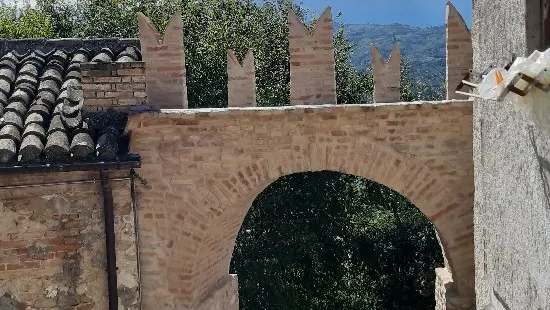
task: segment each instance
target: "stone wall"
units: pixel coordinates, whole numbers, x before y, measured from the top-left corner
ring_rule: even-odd
[[[145,66],[145,62],[115,62],[111,63],[87,63],[81,64],[82,80],[82,85],[85,102],[85,108],[89,110],[102,110],[108,108],[122,109],[137,105],[144,103],[146,99]]]
[[[132,114],[127,125],[131,135],[131,151],[141,154],[143,162],[139,172],[148,182],[147,186],[138,185],[143,265],[144,308],[194,309],[218,287],[221,280],[227,277],[235,239],[251,203],[262,190],[281,176],[297,172],[331,170],[361,176],[384,184],[408,197],[435,224],[455,283],[460,306],[467,310],[472,304],[474,282],[472,206],[473,201],[472,126],[471,102],[421,102],[406,104],[288,107],[233,109],[166,110],[159,113]]]
[[[436,305],[435,310],[460,310],[460,299],[456,293],[457,291],[455,283],[453,281],[452,276],[449,272],[447,268],[436,268],[435,271],[436,275],[435,286],[435,295]]]
[[[103,223],[103,201],[98,172],[73,172],[30,175],[3,176],[0,182],[0,273],[0,309],[13,310],[23,309],[28,310],[107,309],[107,285],[104,224]],[[119,309],[138,309],[138,288],[134,226],[133,215],[130,196],[130,180],[115,180],[124,175],[122,171],[113,175],[112,185],[114,198],[119,300]]]
[[[510,101],[499,102],[476,100],[474,106],[475,214],[476,293],[478,309],[549,309],[550,302],[550,257],[548,253],[550,241],[550,197],[549,193],[550,159],[549,133],[541,130],[533,121],[531,117],[518,111]],[[514,52],[517,56],[527,56],[539,48],[540,36],[540,1],[516,0],[475,0],[474,5],[473,34],[474,70],[482,72],[491,64],[502,67],[510,61]]]

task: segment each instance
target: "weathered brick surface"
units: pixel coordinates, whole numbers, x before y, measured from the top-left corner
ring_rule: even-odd
[[[460,298],[458,296],[456,292],[456,286],[453,281],[452,276],[446,268],[436,268],[435,294],[436,306],[435,310],[457,310],[461,309],[460,307],[455,305],[455,304],[460,302]]]
[[[329,6],[319,18],[311,34],[291,9],[288,14],[289,31],[290,69],[290,77],[291,81],[290,90],[290,100],[293,105],[333,104],[337,104],[336,90],[334,48],[333,43],[331,9]]]
[[[131,133],[131,151],[141,153],[143,165],[139,172],[149,183],[145,186],[138,186],[140,200],[139,211],[141,230],[144,309],[194,309],[217,289],[221,280],[227,277],[236,235],[252,202],[263,189],[283,175],[306,171],[332,170],[364,177],[386,185],[408,197],[434,224],[437,229],[460,300],[466,308],[473,300],[474,272],[472,222],[473,179],[472,148],[472,102],[457,102],[338,106],[285,107],[275,108],[165,111],[130,116],[128,128]]]
[[[227,276],[221,279],[220,280],[217,288],[213,289],[209,295],[196,307],[196,310],[239,310],[238,280],[237,275],[225,275]]]
[[[145,15],[138,13],[139,34],[143,61],[147,63],[145,72],[147,81],[146,86],[146,91],[149,103],[158,108],[188,108],[187,96],[186,75],[183,35],[183,28],[181,14],[180,12],[176,12],[168,23],[163,38],[159,33],[152,23]]]
[[[241,65],[233,50],[229,50],[227,57],[228,90],[228,107],[249,107],[256,106],[255,67],[254,58],[252,50],[249,50],[245,56]]]
[[[446,70],[447,92],[447,99],[467,99],[465,95],[460,95],[455,93],[456,88],[464,77],[473,66],[473,53],[471,36],[469,31],[463,18],[450,1],[448,1],[446,15]]]
[[[81,64],[82,76],[82,86],[84,94],[85,103],[84,108],[88,110],[101,110],[110,108],[119,109],[126,109],[132,106],[143,104],[146,100],[145,62],[132,62],[120,63],[114,62],[112,63],[87,63]]]
[[[374,43],[371,46],[371,50],[374,86],[374,102],[379,103],[398,102],[400,98],[400,79],[401,75],[400,68],[400,49],[399,44],[395,44],[392,50],[389,60],[386,62],[384,58],[380,54]]]
[[[103,220],[103,200],[101,194],[100,182],[88,183],[99,178],[98,173],[75,173],[25,175],[3,176],[0,185],[0,297],[7,293],[21,304],[22,309],[61,310],[68,309],[107,309],[107,295],[105,251],[105,240]],[[138,309],[137,300],[137,282],[135,237],[129,187],[129,181],[120,181],[112,180],[115,211],[115,228],[116,232],[119,299],[120,309]],[[66,182],[78,182],[73,185]]]

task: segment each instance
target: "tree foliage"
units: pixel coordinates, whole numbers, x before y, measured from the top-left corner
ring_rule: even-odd
[[[327,171],[295,174],[283,177],[263,191],[254,202],[244,222],[237,239],[231,270],[239,275],[241,309],[358,309],[434,309],[434,268],[442,265],[441,250],[431,224],[408,200],[396,192],[380,184],[350,175]]]
[[[53,32],[52,23],[52,16],[39,8],[32,8],[27,0],[20,8],[16,5],[0,5],[0,37],[5,38],[13,38],[17,39],[26,38],[30,38],[51,37]]]

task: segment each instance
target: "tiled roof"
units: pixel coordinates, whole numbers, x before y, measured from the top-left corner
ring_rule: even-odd
[[[73,162],[83,162],[93,160],[114,159],[124,151],[124,145],[120,145],[127,118],[126,112],[106,111],[89,112],[83,111],[83,93],[81,83],[80,64],[88,62],[120,62],[141,61],[141,55],[137,44],[106,44],[101,46],[102,41],[90,41],[78,47],[74,40],[53,44],[49,41],[34,40],[23,42],[10,46],[11,42],[7,41],[0,42],[0,99],[0,163],[7,165],[23,165],[28,163]],[[21,50],[21,46],[30,46],[32,50]],[[58,44],[70,42],[68,50],[67,44]]]

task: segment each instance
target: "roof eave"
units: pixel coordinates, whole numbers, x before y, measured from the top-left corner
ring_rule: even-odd
[[[113,170],[121,170],[137,168],[141,168],[141,159],[139,154],[130,153],[119,157],[113,160],[97,160],[78,163],[53,163],[35,164],[6,166],[0,166],[0,175],[26,174],[37,173],[73,172],[74,171],[94,171],[110,169]]]

